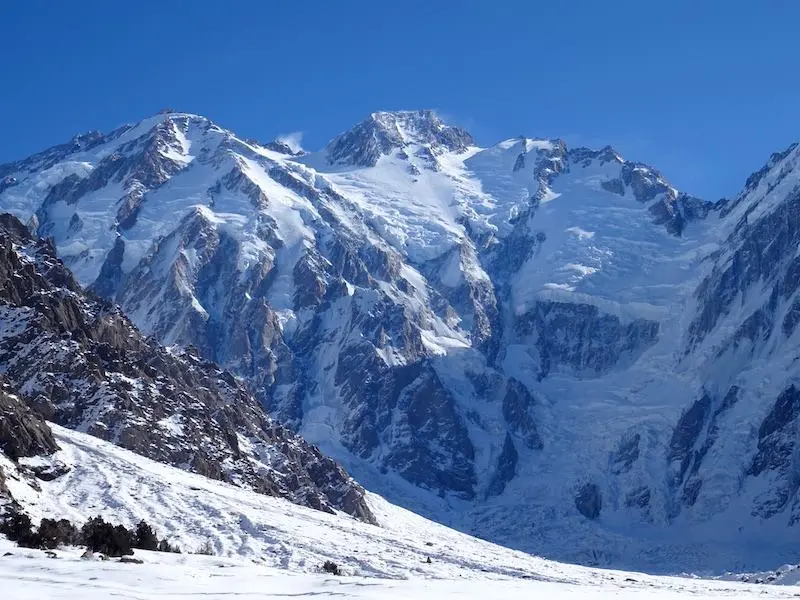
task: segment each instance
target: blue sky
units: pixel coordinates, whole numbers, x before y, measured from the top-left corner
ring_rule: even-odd
[[[435,108],[450,121],[468,128],[483,146],[514,135],[565,137],[572,145],[613,145],[627,157],[655,165],[679,188],[712,199],[737,192],[747,175],[799,137],[800,80],[796,65],[800,1],[573,0],[569,2],[541,2],[534,0],[449,0],[183,1],[82,1],[30,0],[2,3],[0,10],[0,74],[0,163],[20,158],[89,129],[107,130],[169,107],[203,114],[243,136],[266,141],[284,132],[303,131],[305,146],[314,150],[376,109]]]

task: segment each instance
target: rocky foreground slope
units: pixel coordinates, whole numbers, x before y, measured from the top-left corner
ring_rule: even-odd
[[[167,112],[106,134],[92,133],[0,169],[0,208],[12,212],[53,243],[81,283],[120,306],[141,330],[168,344],[188,345],[243,377],[256,397],[277,418],[343,461],[363,481],[396,501],[491,539],[570,560],[646,565],[789,561],[800,508],[797,478],[797,277],[799,150],[794,146],[773,156],[734,199],[711,203],[676,189],[653,167],[623,159],[614,149],[569,148],[563,141],[518,137],[481,149],[466,131],[446,125],[431,111],[375,113],[316,153],[294,152],[283,144],[248,141],[197,115]]]
[[[0,520],[9,509],[17,506],[17,501],[9,489],[6,477],[19,477],[17,465],[20,458],[51,455],[59,449],[48,423],[12,391],[11,387],[0,380]],[[55,474],[51,464],[50,468],[45,467],[40,473],[47,478],[47,473]],[[36,474],[31,470],[28,475],[32,480]]]
[[[13,388],[27,398],[36,415],[14,395],[2,394],[0,436],[5,453],[12,459],[35,454],[51,454],[56,448],[43,416],[56,423],[108,440],[142,455],[210,477],[326,511],[341,510],[367,521],[374,521],[361,488],[338,465],[296,435],[271,420],[242,384],[229,374],[191,351],[167,349],[142,336],[118,309],[106,301],[86,294],[59,260],[52,244],[35,238],[14,216],[0,214],[0,371]]]

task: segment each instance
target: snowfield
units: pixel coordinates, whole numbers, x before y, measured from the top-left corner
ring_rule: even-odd
[[[20,482],[8,481],[10,490],[36,522],[42,517],[67,518],[78,524],[97,514],[109,521],[132,526],[144,517],[160,536],[190,553],[210,541],[216,555],[249,559],[261,565],[301,572],[317,572],[324,560],[334,560],[347,574],[381,578],[434,577],[440,578],[535,577],[561,581],[570,579],[563,566],[480,540],[425,519],[371,494],[368,501],[381,526],[373,526],[344,515],[331,515],[209,479],[150,460],[93,437],[50,424],[61,449],[52,457],[72,468],[68,473],[50,482],[40,482],[41,494]],[[42,461],[40,457],[22,460]]]
[[[434,598],[441,600],[473,598],[513,599],[547,598],[552,600],[571,599],[629,599],[652,598],[667,600],[690,597],[700,600],[706,598],[789,598],[797,596],[797,588],[791,588],[663,578],[644,578],[611,572],[601,577],[588,576],[572,582],[508,579],[497,580],[433,579],[417,578],[400,580],[289,573],[277,569],[230,559],[192,555],[170,555],[137,551],[143,565],[80,559],[78,551],[58,551],[56,559],[46,558],[41,552],[8,548],[8,543],[0,540],[0,552],[12,551],[13,555],[0,558],[0,578],[4,584],[4,598],[11,600],[89,600],[115,598],[135,600],[202,597],[206,600],[237,598],[296,598],[377,599],[381,600]]]
[[[9,487],[33,517],[66,517],[79,523],[96,514],[130,526],[144,517],[158,533],[189,552],[180,555],[136,551],[144,565],[81,558],[82,549],[59,549],[51,559],[42,551],[19,548],[0,538],[0,579],[4,584],[3,599],[124,598],[140,599],[202,596],[206,598],[250,597],[393,598],[652,598],[740,598],[751,597],[788,598],[800,593],[797,588],[648,575],[587,568],[548,561],[467,536],[392,505],[374,494],[368,499],[382,526],[375,527],[343,515],[329,515],[198,476],[142,457],[92,437],[52,425],[61,450],[51,458],[27,460],[59,460],[72,469],[52,482],[42,482],[39,492],[9,471]],[[319,568],[325,560],[334,560],[345,573],[339,577],[323,574]],[[209,540],[216,556],[189,555]]]

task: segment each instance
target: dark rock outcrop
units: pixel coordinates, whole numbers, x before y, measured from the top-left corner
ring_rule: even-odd
[[[640,455],[640,449],[641,435],[637,432],[625,435],[620,441],[616,450],[611,457],[611,472],[617,475],[624,473],[629,472]]]
[[[800,416],[800,391],[792,384],[779,395],[771,409],[762,422],[758,432],[758,444],[757,451],[746,473],[751,476],[759,476],[766,472],[772,472],[777,476],[770,489],[766,490],[757,497],[753,509],[753,515],[768,518],[785,509],[793,498],[797,499],[800,480],[797,475],[800,465],[796,464],[796,451],[798,431],[798,416]],[[798,521],[793,515],[792,522]]]
[[[495,472],[488,487],[486,492],[487,496],[493,496],[501,494],[504,490],[507,484],[514,478],[516,471],[518,459],[518,454],[511,436],[507,433],[502,450],[498,458]]]
[[[722,317],[728,314],[738,298],[758,282],[770,285],[775,296],[770,295],[765,306],[765,314],[773,314],[776,307],[775,301],[793,296],[800,284],[796,268],[792,265],[796,259],[794,251],[800,241],[800,190],[793,190],[773,211],[749,225],[746,214],[727,242],[732,254],[729,258],[717,266],[698,288],[696,293],[699,309],[697,316],[692,322],[689,330],[690,342],[687,352],[702,341],[708,333],[712,331]],[[793,317],[787,313],[785,330],[790,333],[794,328]]]
[[[602,509],[602,494],[598,485],[593,483],[585,483],[577,490],[574,501],[577,509],[582,515],[589,519],[594,520],[599,517]]]
[[[532,337],[540,356],[540,378],[544,378],[553,370],[565,370],[581,377],[601,376],[622,361],[632,362],[646,349],[657,341],[660,323],[639,318],[626,323],[621,321],[619,317],[602,312],[594,305],[549,301],[538,301],[532,310],[519,317],[516,323],[515,333],[523,339]]]
[[[710,415],[712,400],[708,394],[704,394],[700,399],[693,403],[689,409],[682,414],[674,430],[669,446],[667,457],[668,462],[677,464],[676,485],[682,483],[692,461],[696,456],[694,449]]]
[[[646,486],[642,486],[629,491],[625,498],[625,506],[631,508],[638,508],[644,510],[646,510],[650,503],[651,497],[651,490]]]
[[[50,428],[44,420],[21,400],[17,395],[13,394],[10,387],[4,383],[0,383],[0,450],[10,458],[15,461],[23,457],[29,457],[39,455],[49,455],[58,449]]]
[[[502,411],[509,428],[521,437],[527,447],[533,449],[543,449],[543,442],[539,434],[533,411],[535,400],[525,386],[515,378],[509,378],[502,402]]]
[[[27,405],[1,377],[0,379],[0,451],[15,463],[23,458],[37,456],[47,456],[57,451],[58,447],[50,428],[41,415]],[[16,469],[21,472],[28,471],[42,479],[52,479],[61,475],[66,467],[55,461],[50,464],[43,462],[34,467],[21,469],[17,463]],[[12,513],[18,509],[18,504],[6,485],[6,474],[2,465],[0,465],[0,520],[9,509]],[[17,478],[19,474],[15,473],[12,477]],[[36,470],[41,470],[41,475]]]

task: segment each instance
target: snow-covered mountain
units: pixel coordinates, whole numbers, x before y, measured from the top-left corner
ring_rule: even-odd
[[[290,431],[271,420],[246,388],[231,375],[189,351],[168,350],[143,337],[115,306],[101,299],[88,297],[55,255],[55,249],[47,242],[35,239],[16,217],[0,214],[0,373],[9,383],[0,392],[0,450],[10,459],[51,454],[57,449],[49,429],[42,417],[116,443],[145,456],[215,479],[226,481],[266,494],[279,496],[328,512],[343,511],[369,522],[375,521],[364,500],[364,491],[336,463]],[[60,473],[57,463],[48,469],[55,476]],[[2,467],[0,463],[0,495],[2,491]],[[28,402],[22,402],[16,392],[22,394]]]
[[[797,421],[797,270],[799,149],[774,155],[735,198],[712,204],[675,189],[654,167],[624,160],[614,149],[568,148],[562,140],[514,138],[479,148],[467,132],[445,124],[431,111],[375,113],[318,152],[296,152],[277,142],[261,144],[241,138],[200,116],[168,112],[106,134],[92,133],[0,169],[0,209],[10,211],[52,240],[82,284],[119,304],[137,326],[167,344],[189,345],[243,377],[269,412],[344,463],[362,482],[404,505],[493,540],[564,559],[655,568],[769,566],[790,559],[800,507],[795,446]]]

